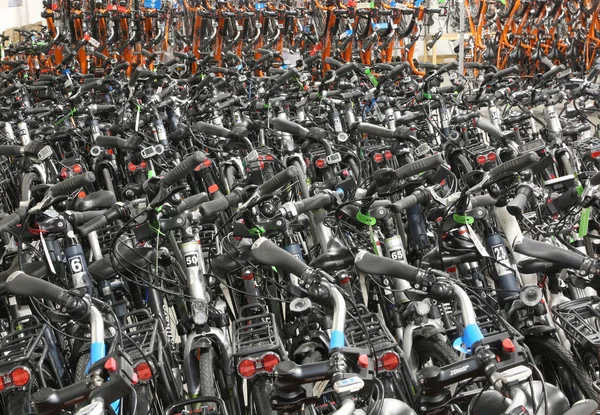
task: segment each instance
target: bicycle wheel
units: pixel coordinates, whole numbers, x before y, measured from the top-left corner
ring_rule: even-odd
[[[418,363],[416,367],[419,369],[426,366],[433,365],[442,367],[458,361],[458,356],[455,350],[445,342],[436,337],[431,337],[429,338],[421,338],[415,341],[413,345],[413,353],[416,355]]]
[[[199,385],[200,387],[199,396],[220,396],[217,386],[217,382],[215,378],[215,364],[216,354],[213,348],[199,350],[199,357],[198,361],[199,367]],[[213,408],[217,403],[212,403]]]
[[[42,184],[41,180],[37,174],[33,172],[28,172],[23,175],[21,183],[20,191],[20,195],[21,201],[28,201],[31,197],[31,193],[30,188],[36,185]]]
[[[255,408],[255,412],[254,413],[262,415],[276,415],[279,413],[272,409],[270,402],[270,397],[272,390],[272,384],[267,378],[263,377],[257,379],[252,382],[252,388],[253,400]]]
[[[324,360],[323,354],[318,350],[314,350],[306,355],[302,360],[301,364],[303,365],[313,363],[319,362]],[[309,383],[302,386],[306,391],[306,397],[313,396],[314,383]]]
[[[525,343],[529,348],[534,358],[534,362],[540,370],[543,376],[545,381],[555,385],[563,391],[569,400],[570,405],[583,398],[598,401],[598,396],[592,386],[592,380],[586,373],[584,368],[578,366],[571,353],[564,348],[556,339],[545,337],[525,336]]]

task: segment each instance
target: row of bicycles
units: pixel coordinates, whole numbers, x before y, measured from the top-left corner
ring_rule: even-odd
[[[5,414],[339,414],[569,414],[595,414],[600,395],[599,202],[600,142],[594,121],[600,92],[596,83],[600,62],[588,70],[571,70],[541,55],[534,76],[522,77],[518,66],[501,69],[488,63],[466,62],[465,67],[477,76],[460,74],[456,62],[441,64],[395,61],[364,64],[313,53],[284,69],[279,51],[261,48],[259,58],[219,64],[199,60],[191,51],[166,62],[151,56],[138,63],[109,61],[102,72],[86,73],[76,67],[34,72],[26,59],[4,60],[0,80],[0,368],[0,406]],[[199,64],[198,70],[174,74],[173,67]]]

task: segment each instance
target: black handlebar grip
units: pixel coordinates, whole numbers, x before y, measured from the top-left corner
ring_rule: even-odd
[[[39,81],[56,82],[58,79],[58,77],[53,75],[45,74],[44,75],[40,75],[38,79]]]
[[[225,74],[228,73],[228,69],[223,67],[213,66],[212,65],[209,69],[210,72],[217,73]]]
[[[264,265],[269,265],[284,269],[290,273],[300,277],[310,267],[293,255],[276,245],[266,238],[262,237],[252,244],[251,251],[252,257],[258,262]]]
[[[191,128],[196,132],[201,132],[207,134],[225,138],[229,136],[230,130],[224,127],[211,124],[203,122],[198,122]]]
[[[12,229],[18,225],[20,223],[21,219],[21,215],[15,212],[7,216],[1,220],[0,221],[0,232],[6,231]]]
[[[124,62],[120,63],[113,68],[114,71],[117,72],[119,71],[128,69],[130,67],[130,63],[128,62]]]
[[[228,195],[201,204],[199,210],[202,216],[206,218],[210,218],[227,209],[231,207],[235,207],[243,201],[241,190],[234,190]]]
[[[178,63],[180,61],[176,58],[174,58],[172,59],[167,61],[163,63],[163,66],[168,67],[170,67]]]
[[[492,169],[489,173],[489,177],[491,181],[494,181],[502,176],[512,173],[518,172],[526,168],[539,161],[539,156],[533,152],[529,152],[506,162]]]
[[[14,75],[18,73],[19,72],[28,70],[30,68],[26,65],[20,65],[16,67],[9,72],[10,75]]]
[[[362,133],[373,136],[383,138],[388,138],[392,139],[395,138],[395,131],[383,127],[368,123],[362,123],[362,122],[357,125],[357,130]]]
[[[281,172],[277,174],[259,186],[258,190],[260,194],[269,194],[274,192],[286,185],[291,181],[296,178],[298,173],[296,167],[292,166]]]
[[[1,91],[0,94],[0,95],[5,96],[9,95],[18,90],[19,88],[19,87],[15,85],[11,85]]]
[[[79,212],[68,211],[63,214],[68,221],[72,224],[77,225],[81,225],[85,223],[103,215],[105,211],[101,210],[91,210],[93,211]]]
[[[335,73],[336,77],[341,77],[353,71],[357,68],[356,64],[352,62],[353,63],[348,63],[335,70]]]
[[[410,195],[405,197],[394,203],[390,206],[391,210],[393,213],[397,213],[402,212],[411,207],[416,206],[419,202],[417,196],[413,194]]]
[[[0,155],[5,156],[15,156],[22,155],[24,152],[24,147],[15,145],[0,145]]]
[[[388,80],[392,80],[402,73],[405,70],[411,66],[408,62],[404,62],[401,64],[396,66],[390,71],[385,75],[385,79]]]
[[[24,114],[27,115],[33,115],[38,114],[45,113],[51,110],[51,108],[47,107],[35,107],[33,108],[28,108],[23,111]]]
[[[7,290],[10,294],[40,298],[59,303],[66,292],[65,290],[49,282],[28,275],[21,271],[16,271],[9,275],[6,281],[6,286]]]
[[[293,77],[298,77],[299,75],[298,71],[295,69],[290,69],[284,74],[279,77],[275,80],[275,86],[279,86],[281,85]]]
[[[162,179],[165,185],[169,186],[178,181],[182,179],[189,174],[201,163],[206,159],[206,155],[202,151],[197,151],[189,157],[184,160],[178,165],[168,172]]]
[[[358,271],[370,274],[379,275],[387,275],[391,277],[402,279],[412,283],[416,282],[416,275],[421,271],[417,268],[408,264],[388,258],[375,255],[361,250],[356,256],[354,265]]]
[[[600,172],[598,172],[595,174],[590,179],[590,183],[595,186],[600,184]]]
[[[439,74],[458,68],[458,63],[455,59],[455,61],[453,61],[444,65],[437,70],[438,74]]]
[[[213,74],[209,73],[201,81],[198,85],[198,89],[202,89],[206,87],[212,83],[212,81],[217,77]]]
[[[397,179],[402,180],[409,177],[428,170],[438,167],[444,163],[444,159],[440,153],[418,160],[401,167],[394,172]]]
[[[161,100],[162,100],[173,92],[177,86],[176,84],[172,84],[164,88],[159,94],[158,92],[157,97]]]
[[[255,66],[261,65],[261,64],[274,58],[274,57],[273,53],[269,52],[265,52],[259,59],[254,62]]]
[[[93,89],[98,87],[102,86],[103,83],[102,80],[95,80],[93,81],[88,83],[84,85],[79,89],[79,93],[82,93]]]
[[[501,137],[502,135],[502,131],[488,120],[481,117],[477,119],[476,124],[477,127],[486,132],[493,138],[497,139]]]
[[[330,57],[326,57],[328,58],[325,58],[325,63],[330,65],[332,67],[337,69],[343,67],[344,65],[343,63],[337,60]]]
[[[332,203],[332,196],[327,193],[318,193],[318,194],[295,203],[296,209],[298,214],[304,213],[317,210],[324,208],[328,206]]]
[[[519,67],[516,65],[510,67],[497,72],[493,74],[493,78],[495,79],[499,79],[512,74],[520,72],[519,71]]]
[[[497,199],[488,194],[477,196],[472,196],[470,199],[470,204],[471,208],[483,207],[487,206],[494,205],[497,203]]]
[[[93,172],[85,172],[85,173],[69,178],[64,181],[53,186],[50,190],[51,195],[54,197],[61,195],[67,195],[74,191],[95,181],[95,176]]]
[[[321,60],[322,58],[322,54],[320,53],[318,53],[305,59],[303,60],[304,64],[308,66],[314,62],[317,62]],[[329,59],[331,58],[326,58]]]
[[[309,130],[294,122],[287,120],[277,118],[273,120],[272,127],[276,130],[288,133],[292,135],[301,137],[306,138],[309,134]]]
[[[539,258],[552,263],[558,266],[567,268],[580,269],[586,257],[578,253],[549,244],[524,237],[523,239],[514,244],[514,250],[519,253],[525,255],[535,258]]]
[[[542,75],[541,80],[544,81],[549,79],[553,77],[564,70],[566,69],[565,65],[560,64],[562,65],[555,66],[548,71]]]
[[[114,105],[102,104],[98,104],[100,105],[96,105],[96,113],[107,112],[113,112],[117,110],[117,107]]]
[[[105,61],[109,58],[107,56],[97,51],[95,51],[91,54],[95,57],[101,60]]]
[[[129,81],[129,85],[130,87],[134,86],[141,74],[144,70],[140,67],[137,67],[133,72],[130,77]]]
[[[204,192],[202,193],[196,194],[186,198],[176,207],[178,214],[182,213],[187,210],[191,210],[194,209],[200,205],[209,201],[208,195]]]
[[[97,137],[95,142],[98,146],[106,148],[114,148],[125,149],[127,146],[127,140],[116,136],[111,136],[101,135]]]
[[[89,221],[77,227],[77,230],[82,237],[87,237],[89,233],[93,232],[106,227],[109,222],[108,218],[104,215],[92,219]]]
[[[523,212],[527,203],[528,199],[533,196],[533,189],[528,185],[521,185],[517,190],[515,198],[508,203],[506,207],[507,211],[512,215],[518,218],[522,217]]]

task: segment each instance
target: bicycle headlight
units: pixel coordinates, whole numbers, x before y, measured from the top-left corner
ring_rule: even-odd
[[[522,302],[528,307],[532,307],[538,304],[542,298],[543,294],[541,289],[535,285],[525,285],[521,290],[519,297]]]

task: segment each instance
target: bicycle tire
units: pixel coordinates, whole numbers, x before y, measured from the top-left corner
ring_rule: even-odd
[[[464,175],[473,171],[472,165],[464,154],[458,154],[452,157],[452,169],[459,179]]]
[[[272,410],[270,402],[270,396],[272,389],[272,385],[268,378],[260,377],[252,382],[252,389],[254,405],[256,410],[255,414],[266,415],[278,415],[278,411]]]
[[[416,353],[418,361],[418,368],[421,368],[423,363],[433,360],[433,364],[437,366],[445,366],[458,361],[459,359],[458,355],[454,349],[449,345],[447,343],[436,337],[430,337],[428,338],[421,338],[415,341],[413,345],[413,351]]]
[[[214,374],[215,367],[214,363],[216,356],[213,348],[212,347],[208,349],[201,349],[199,355],[198,361],[199,369],[199,388],[200,386],[199,396],[219,396],[217,387],[216,386],[216,380]]]
[[[574,173],[571,161],[567,153],[566,152],[561,154],[560,155],[558,161],[564,175],[569,175]]]
[[[232,166],[228,166],[224,168],[224,173],[227,189],[228,194],[230,193],[232,188],[235,181],[235,168]]]
[[[305,355],[301,363],[302,365],[319,362],[324,360],[323,354],[319,350],[315,350]],[[306,396],[313,396],[313,391],[314,383],[309,383],[302,386],[306,391]]]
[[[304,199],[309,197],[309,188],[307,183],[307,179],[304,170],[304,168],[299,161],[294,161],[292,164],[293,167],[295,167],[298,173],[298,181],[301,193],[301,198]]]
[[[25,201],[29,200],[31,195],[30,190],[32,186],[43,183],[42,182],[37,173],[33,172],[29,172],[24,174],[21,181],[20,194],[21,201]]]
[[[75,376],[74,383],[81,381],[86,377],[86,371],[90,357],[90,353],[83,353],[79,358],[75,370]],[[85,402],[74,406],[75,412],[85,406]]]
[[[546,337],[526,336],[525,343],[529,348],[537,364],[536,358],[550,359],[559,364],[561,369],[557,373],[568,375],[569,379],[550,379],[546,376],[545,381],[554,384],[557,380],[575,385],[584,398],[599,401],[598,395],[594,390],[592,386],[592,381],[585,371],[585,368],[578,366],[571,353],[567,350],[555,339]],[[579,399],[576,393],[570,394],[564,391],[569,399],[571,405]],[[541,361],[542,366],[550,361]],[[540,367],[543,375],[545,367]],[[562,389],[561,385],[554,385]]]

